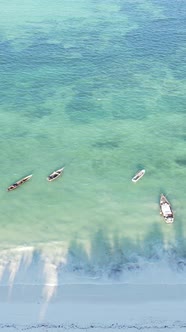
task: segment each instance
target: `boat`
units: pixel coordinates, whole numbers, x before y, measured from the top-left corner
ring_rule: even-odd
[[[166,195],[161,194],[160,201],[160,213],[164,218],[166,223],[170,224],[174,222],[174,217],[173,210],[172,210],[170,202],[169,202],[165,196]]]
[[[132,182],[136,183],[138,181],[144,176],[145,172],[144,168],[143,170],[138,171],[134,177],[132,178]]]
[[[48,181],[52,181],[56,179],[61,175],[62,175],[63,171],[64,171],[64,167],[62,168],[57,170],[50,174],[47,178]]]
[[[32,175],[33,174],[29,175],[16,182],[8,187],[7,191],[11,191],[18,188],[19,186],[31,179]]]

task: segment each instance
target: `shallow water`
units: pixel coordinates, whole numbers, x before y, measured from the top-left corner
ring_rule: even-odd
[[[0,5],[1,16],[0,29],[0,114],[1,186],[0,190],[1,208],[1,228],[0,237],[1,247],[20,244],[37,246],[40,242],[69,242],[74,239],[89,240],[101,229],[111,238],[117,235],[142,240],[155,224],[159,226],[166,239],[172,238],[180,228],[185,233],[186,198],[184,178],[186,167],[185,82],[185,26],[186,6],[184,2],[154,0],[150,1],[99,1],[94,0],[62,1],[39,0],[36,5],[33,0],[28,0],[26,5],[17,0],[11,3],[4,0]],[[167,226],[159,215],[159,197],[161,192],[165,193],[170,200],[175,211],[175,224]],[[15,191],[7,193],[6,188],[17,180],[31,173],[34,177],[22,187]],[[53,170],[65,166],[64,176],[51,183],[46,182],[46,178]],[[136,184],[131,183],[131,177],[141,168],[146,168],[146,175]]]

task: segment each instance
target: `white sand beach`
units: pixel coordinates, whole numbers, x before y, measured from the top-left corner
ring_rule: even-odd
[[[174,332],[186,329],[186,296],[185,269],[179,271],[170,267],[164,259],[153,261],[144,261],[138,269],[124,270],[119,279],[102,275],[102,277],[89,276],[84,272],[78,273],[74,271],[69,272],[64,269],[65,263],[60,269],[60,264],[54,264],[54,258],[41,254],[34,254],[32,248],[18,248],[14,250],[1,251],[0,298],[0,329],[10,332],[17,331],[67,331],[108,331],[127,330],[131,332],[140,330],[145,331],[160,331],[164,330]]]
[[[186,329],[186,320],[185,316],[186,304],[186,285],[167,285],[117,284],[81,285],[75,284],[73,285],[63,285],[58,288],[51,302],[47,304],[44,299],[41,285],[16,285],[11,289],[7,286],[1,286],[0,291],[0,328],[6,331],[66,331],[82,330],[91,331],[105,331],[128,330],[132,331],[143,330],[158,331],[164,329],[174,331],[182,330]]]

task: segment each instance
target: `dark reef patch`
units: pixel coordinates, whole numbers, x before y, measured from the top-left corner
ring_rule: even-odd
[[[129,98],[123,98],[123,100],[119,99],[113,101],[112,108],[113,111],[112,112],[113,119],[119,120],[132,119],[137,120],[141,120],[145,119],[147,115],[145,105],[143,105],[143,101],[137,100],[132,103],[131,102]]]
[[[183,141],[186,141],[186,134],[184,135],[181,136],[181,137]]]
[[[180,158],[175,160],[176,162],[179,166],[183,166],[186,167],[186,158]]]
[[[129,32],[126,36],[125,44],[127,41],[128,47],[134,50],[135,57],[141,57],[148,56],[159,59],[167,59],[166,57],[176,53],[179,47],[185,43],[185,33],[183,29],[184,24],[184,20],[179,18],[179,19],[176,18],[172,19],[156,20],[146,23],[145,23],[138,28]]]
[[[42,118],[46,116],[48,116],[52,113],[52,109],[50,109],[46,107],[38,106],[38,107],[31,110],[29,111],[27,108],[26,116],[36,118]]]
[[[186,113],[186,107],[185,109],[186,101],[186,97],[181,95],[180,96],[176,96],[166,95],[167,96],[163,96],[162,99],[163,104],[166,104],[166,109],[167,107],[168,112],[178,113]]]
[[[120,145],[120,141],[113,140],[109,140],[107,141],[98,141],[92,144],[92,148],[93,147],[101,149],[114,149],[119,147]]]
[[[75,95],[75,97],[68,104],[65,109],[65,111],[71,121],[76,122],[82,123],[86,123],[90,122],[95,119],[101,119],[105,117],[106,113],[97,102],[92,99],[94,98],[87,98],[86,94],[82,93]]]

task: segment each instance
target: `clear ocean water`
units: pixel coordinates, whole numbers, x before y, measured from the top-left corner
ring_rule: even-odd
[[[185,119],[186,91],[186,2],[171,0],[52,0],[25,1],[15,0],[0,0],[0,140],[1,162],[0,199],[1,203],[0,234],[0,248],[20,245],[33,246],[56,243],[71,243],[76,240],[90,243],[96,236],[142,242],[149,236],[153,238],[163,237],[165,242],[185,234],[186,198],[185,184],[186,160],[186,123]],[[168,196],[175,212],[175,223],[167,226],[159,214],[159,199],[161,191]],[[32,179],[19,189],[11,192],[6,191],[8,186],[23,177],[32,173]],[[46,177],[54,170],[65,166],[64,176],[51,183],[46,182]],[[146,168],[146,176],[136,184],[131,183],[131,179],[140,168]]]

